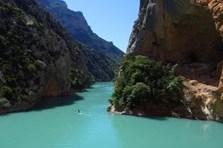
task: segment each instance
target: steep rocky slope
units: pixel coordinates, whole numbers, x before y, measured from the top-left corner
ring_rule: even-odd
[[[222,36],[223,14],[223,0],[151,0],[140,0],[140,8],[139,17],[134,26],[128,49],[128,53],[144,55],[154,60],[172,64],[172,65],[177,64],[176,73],[185,77],[184,84],[182,101],[185,103],[185,107],[177,115],[185,117],[187,113],[191,117],[201,119],[213,119],[215,120],[222,119],[223,115],[222,84],[222,74],[223,40]],[[157,110],[150,110],[144,114],[150,115]],[[168,109],[175,116],[177,116],[172,109]],[[158,107],[154,104],[153,108],[159,109],[160,106]],[[163,103],[162,106],[168,105]]]
[[[70,40],[62,28],[51,18],[49,14],[44,11],[38,6],[34,0],[1,0],[0,3],[0,61],[0,113],[30,109],[36,102],[40,101],[40,96],[54,96],[68,94],[73,90],[83,88],[89,85],[92,77],[84,63],[82,57],[80,50],[79,45],[72,42]]]
[[[68,8],[66,4],[63,0],[36,0],[39,4],[47,10],[66,30],[74,40],[77,40],[82,43],[89,47],[87,48],[83,52],[86,58],[88,68],[93,75],[94,75],[96,80],[99,81],[109,81],[113,79],[114,77],[114,70],[117,66],[121,60],[123,53],[121,50],[114,46],[112,42],[108,42],[101,38],[91,30],[91,29],[83,15],[82,12],[76,12],[69,9]]]

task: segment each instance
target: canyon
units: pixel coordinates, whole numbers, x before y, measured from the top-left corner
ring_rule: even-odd
[[[111,42],[107,41],[96,34],[89,25],[82,12],[71,10],[63,0],[0,0],[0,119],[0,131],[1,147],[10,148],[87,148],[91,147],[122,148],[160,148],[164,147],[171,148],[186,148],[190,147],[207,148],[221,148],[223,144],[222,138],[223,134],[223,38],[223,0],[140,0],[140,6],[138,18],[135,22],[126,55]],[[127,8],[131,3],[125,3]],[[121,3],[114,2],[115,6]],[[85,5],[90,3],[82,1]]]
[[[52,1],[18,0],[6,1],[8,0],[0,0],[0,53],[0,114],[4,114],[10,112],[30,110],[38,103],[47,99],[44,97],[61,96],[67,96],[88,87],[96,81],[110,81],[114,78],[115,72],[124,53],[111,43],[106,41],[95,34],[90,28],[81,12],[75,12],[68,9],[65,1],[56,0]],[[62,17],[56,17],[57,11],[52,10],[60,10]],[[79,33],[73,33],[75,30],[83,33],[82,37]],[[81,40],[84,36],[89,37],[85,40]],[[65,19],[65,23],[60,21]],[[52,6],[47,10],[48,6]]]
[[[114,78],[116,70],[122,58],[123,54],[117,47],[101,38],[92,31],[82,13],[70,10],[64,1],[58,0],[39,0],[41,1],[27,0],[23,1],[19,0],[8,1],[2,0],[0,9],[1,21],[0,20],[1,30],[0,38],[1,52],[0,63],[1,67],[0,72],[0,112],[3,113],[31,109],[36,103],[41,101],[43,96],[53,96],[68,95],[85,88],[89,86],[96,81],[110,81]],[[223,0],[171,0],[167,1],[161,0],[141,0],[138,19],[134,24],[127,51],[128,55],[139,55],[144,56],[154,61],[174,66],[176,75],[168,67],[160,67],[168,80],[163,79],[162,83],[170,82],[171,86],[180,82],[179,76],[183,78],[182,87],[177,84],[183,93],[180,99],[181,105],[176,106],[169,102],[157,105],[152,102],[142,108],[136,107],[135,112],[123,110],[125,114],[160,115],[207,120],[217,120],[219,121],[223,119],[223,72],[222,68],[223,64],[222,60],[223,52],[223,21],[222,17],[223,7]],[[137,57],[135,62],[148,64],[151,63],[142,57]],[[148,91],[144,84],[136,82],[140,89]],[[123,73],[123,65],[121,65],[119,75]],[[115,112],[117,110],[114,106],[110,108]],[[144,69],[143,65],[138,65],[138,68]],[[134,77],[140,75],[139,71]],[[152,64],[159,67],[159,64]],[[154,79],[158,83],[161,81]]]

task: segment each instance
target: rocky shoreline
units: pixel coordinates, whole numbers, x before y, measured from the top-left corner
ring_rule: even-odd
[[[212,121],[216,121],[220,122],[222,120],[218,119],[213,119],[207,118],[202,115],[203,116],[195,116],[191,114],[191,113],[187,111],[183,108],[178,108],[178,111],[181,110],[183,111],[182,114],[174,112],[168,112],[170,111],[164,112],[147,112],[139,110],[135,110],[117,111],[114,106],[109,106],[107,110],[109,112],[116,115],[124,115],[140,117],[153,118],[171,118],[171,117],[173,118],[184,119],[195,120]],[[157,106],[154,108],[161,109],[161,110],[163,109],[159,107],[161,106]]]
[[[63,92],[49,92],[45,94],[47,95],[41,96],[30,96],[27,102],[23,102],[12,105],[11,106],[10,102],[5,99],[6,101],[2,102],[5,103],[0,106],[4,106],[0,108],[0,115],[4,115],[17,112],[24,112],[28,111],[46,109],[54,107],[63,105],[70,104],[79,99],[80,99],[79,97],[75,95],[76,92],[80,92],[91,86],[92,85],[86,86],[86,88],[78,89],[73,90],[68,92],[69,91]],[[37,93],[40,94],[44,94],[41,92]],[[0,98],[0,99],[4,99],[5,98]],[[5,104],[5,108],[4,105],[4,104]]]
[[[155,104],[153,103],[141,105],[136,108],[132,110],[126,109],[120,108],[122,109],[117,109],[112,105],[108,107],[108,111],[115,114],[124,115],[129,115],[143,117],[168,117],[181,118],[197,120],[223,121],[222,106],[223,102],[220,98],[222,93],[218,93],[218,88],[200,83],[194,80],[185,80],[184,83],[184,97],[182,100],[182,105],[174,105],[169,103],[163,104]]]

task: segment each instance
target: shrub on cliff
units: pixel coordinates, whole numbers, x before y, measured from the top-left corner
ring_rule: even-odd
[[[180,103],[181,90],[182,86],[182,82],[181,78],[174,74],[174,67],[169,65],[165,65],[159,62],[156,62],[147,58],[143,56],[138,56],[128,55],[124,60],[120,69],[119,75],[117,76],[115,84],[115,91],[112,98],[111,102],[117,110],[122,110],[126,108],[130,109],[141,106],[139,105],[144,105],[148,103],[169,103],[167,102],[176,103]]]

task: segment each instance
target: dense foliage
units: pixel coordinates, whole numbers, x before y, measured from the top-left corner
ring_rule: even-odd
[[[166,103],[164,102],[180,103],[180,99],[182,83],[182,79],[174,74],[174,67],[169,65],[165,65],[159,62],[156,62],[147,58],[143,56],[138,56],[128,55],[124,60],[120,69],[120,72],[116,79],[115,86],[115,91],[112,98],[111,102],[117,110],[122,110],[126,108],[131,109],[140,105],[152,102],[153,103]]]
[[[0,3],[0,68],[0,113],[5,109],[7,113],[8,109],[20,107],[24,109],[24,106],[30,107],[41,99],[39,96],[53,94],[62,94],[67,93],[74,89],[82,89],[92,83],[92,76],[85,65],[83,57],[80,51],[79,44],[72,41],[60,25],[52,19],[50,15],[38,6],[34,0],[1,0]]]

